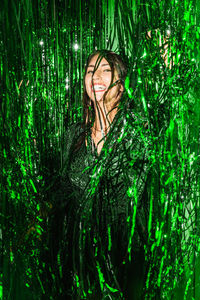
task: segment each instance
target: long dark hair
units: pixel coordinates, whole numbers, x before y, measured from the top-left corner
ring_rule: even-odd
[[[109,88],[105,93],[103,99],[103,101],[105,101],[107,93],[112,86],[114,77],[114,72],[116,68],[117,74],[118,72],[119,79],[118,81],[124,86],[125,79],[127,74],[127,68],[125,64],[120,55],[116,54],[116,53],[109,50],[95,50],[94,52],[90,54],[85,65],[85,70],[83,80],[83,95],[82,99],[83,109],[83,121],[80,127],[84,130],[83,131],[76,145],[75,146],[74,151],[77,151],[80,147],[85,139],[87,133],[90,132],[90,128],[91,128],[94,122],[95,116],[95,111],[93,102],[89,97],[86,90],[85,82],[85,78],[87,71],[88,66],[91,60],[95,55],[99,54],[95,67],[94,71],[98,68],[98,64],[99,64],[102,58],[105,58],[108,62],[111,68],[112,76],[111,83]],[[121,101],[120,100],[119,98],[119,102],[114,104],[118,105],[117,104]]]

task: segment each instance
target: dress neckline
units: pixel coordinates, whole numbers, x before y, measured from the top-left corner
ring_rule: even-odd
[[[107,137],[105,140],[101,150],[99,154],[98,155],[97,148],[94,141],[92,137],[92,127],[90,130],[90,134],[88,136],[88,140],[86,137],[85,144],[84,142],[86,148],[90,147],[92,154],[93,154],[98,157],[100,156],[102,151],[105,146],[105,145],[107,142]],[[108,131],[107,136],[109,135],[110,131],[114,125],[114,122],[115,124],[117,118],[116,117],[118,114],[120,110],[119,109],[115,116],[110,126],[109,133]],[[87,140],[87,144],[86,146],[86,142]]]
[[[90,133],[89,137],[88,135],[89,139],[89,144],[91,147],[92,153],[99,157],[101,154],[102,150],[104,146],[103,144],[103,146],[99,154],[97,151],[97,147],[95,143],[93,138],[92,137],[92,133]],[[105,144],[106,140],[105,140],[104,144]],[[99,143],[101,140],[98,142]]]

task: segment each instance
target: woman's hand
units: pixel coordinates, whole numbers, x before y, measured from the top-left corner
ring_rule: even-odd
[[[158,29],[156,29],[155,32],[157,38],[159,38],[159,44],[161,56],[163,59],[166,66],[167,68],[168,66],[170,70],[171,69],[173,65],[173,60],[171,54],[171,47],[169,47],[169,43],[170,31],[167,31],[167,34],[164,36],[162,36],[160,30]],[[147,34],[147,38],[151,39],[152,37],[152,31],[148,31]]]

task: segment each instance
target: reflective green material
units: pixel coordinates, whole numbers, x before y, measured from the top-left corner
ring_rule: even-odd
[[[102,298],[107,295],[115,299],[127,290],[125,276],[131,280],[132,270],[138,270],[147,263],[148,269],[146,281],[140,285],[146,289],[145,299],[155,299],[160,292],[159,299],[200,299],[200,260],[199,169],[199,134],[200,115],[199,72],[200,2],[193,0],[152,1],[118,0],[71,1],[45,0],[2,0],[0,12],[0,72],[1,80],[0,117],[1,139],[0,147],[1,181],[1,224],[0,237],[2,245],[2,273],[0,291],[5,299],[66,299],[70,297],[69,292],[87,298]],[[119,53],[129,66],[122,104],[128,102],[131,110],[122,105],[121,123],[117,123],[101,156],[97,157],[81,150],[70,167],[75,169],[79,163],[84,171],[79,180],[72,168],[68,178],[65,165],[69,144],[64,138],[66,127],[82,120],[82,82],[84,65],[88,55],[95,49],[110,49]],[[136,208],[136,202],[147,204],[148,212],[139,224],[145,224],[144,253],[134,251],[138,229],[136,221],[143,209]],[[145,174],[145,186],[136,183],[140,167]],[[143,165],[136,167],[144,151],[146,155],[146,172]],[[89,229],[100,228],[104,234],[95,233],[90,240]],[[123,272],[119,274],[118,267],[112,272],[119,259]],[[114,205],[107,205],[107,195],[111,195]],[[117,234],[122,230],[118,240],[126,240],[117,247]],[[89,184],[84,191],[87,174],[91,175]],[[92,203],[96,204],[97,215],[93,215]],[[118,174],[123,182],[123,187],[117,184]],[[88,251],[88,266],[86,266],[84,252]],[[123,221],[116,225],[121,210]],[[110,213],[100,214],[99,208]],[[105,198],[102,208],[97,205]],[[116,188],[108,187],[113,181]],[[129,255],[120,258],[125,251]],[[132,278],[140,290],[137,280]],[[74,135],[70,128],[69,136]],[[101,215],[105,218],[94,218]],[[121,202],[122,194],[125,200]]]

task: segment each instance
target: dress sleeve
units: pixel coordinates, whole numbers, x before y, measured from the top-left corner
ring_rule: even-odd
[[[75,138],[75,134],[77,129],[77,123],[75,124],[70,125],[72,126],[67,127],[66,132],[65,131],[63,141],[62,156],[62,160],[60,174],[64,174],[65,171],[68,166],[69,159],[69,155],[71,147]]]
[[[73,191],[72,187],[69,180],[68,173],[68,167],[70,158],[69,156],[71,147],[75,138],[76,133],[77,123],[71,125],[67,127],[64,133],[61,145],[61,151],[60,155],[61,159],[60,169],[59,169],[53,184],[53,192],[51,195],[52,203],[55,210],[57,210],[61,207],[64,207],[68,198],[72,195]]]
[[[72,258],[71,253],[72,243],[72,239],[76,208],[76,199],[74,194],[75,192],[68,175],[68,166],[70,158],[70,149],[76,136],[76,123],[67,128],[64,134],[61,150],[61,167],[57,174],[57,178],[54,183],[53,189],[50,194],[52,206],[51,214],[48,219],[48,235],[46,241],[48,251],[45,252],[44,258],[48,263],[47,265],[51,267],[51,273],[47,267],[46,271],[46,278],[51,278],[51,274],[53,274],[60,285],[66,292],[70,291],[73,282],[72,273]],[[60,276],[60,267],[65,271],[65,276]],[[52,284],[56,285],[55,280]],[[57,288],[54,286],[55,292]],[[59,258],[59,264],[58,261],[58,256]]]

